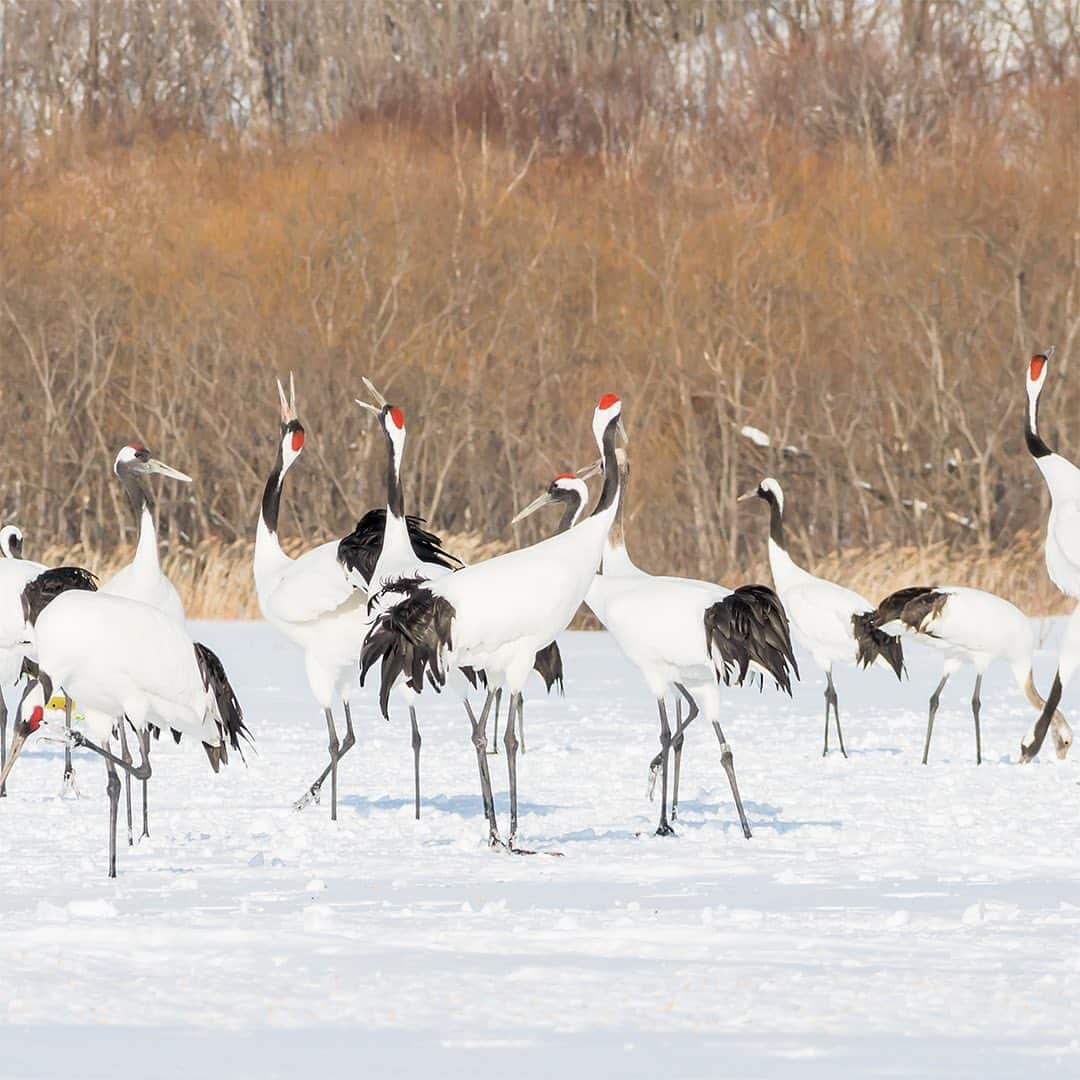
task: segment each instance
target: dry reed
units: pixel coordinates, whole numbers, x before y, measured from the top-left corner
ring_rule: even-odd
[[[1009,551],[979,556],[969,553],[959,558],[944,545],[920,548],[885,546],[827,554],[811,563],[811,571],[850,586],[876,602],[896,588],[917,584],[951,584],[987,589],[1009,599],[1032,615],[1066,614],[1074,606],[1049,583],[1042,564],[1042,539],[1030,532],[1019,538]],[[227,543],[207,541],[191,547],[162,553],[163,569],[177,587],[190,619],[256,619],[260,617],[252,575],[253,544],[244,540]],[[104,580],[130,560],[135,551],[130,545],[107,551],[75,547],[54,546],[27,553],[49,565],[80,565],[91,569]],[[510,549],[507,540],[486,540],[475,534],[444,537],[446,546],[466,563],[479,561]],[[294,538],[283,542],[284,550],[296,557],[304,548],[304,542]],[[758,567],[749,574],[757,580],[769,582],[768,568]],[[583,610],[576,626],[593,628],[594,624]],[[742,584],[742,580],[727,580],[728,585]]]

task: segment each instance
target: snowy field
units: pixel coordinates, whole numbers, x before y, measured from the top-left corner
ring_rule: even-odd
[[[325,727],[308,694],[298,653],[262,624],[200,624],[198,632],[228,664],[257,740],[257,754],[213,777],[201,751],[159,743],[151,786],[151,839],[120,851],[119,880],[106,879],[104,771],[98,758],[76,755],[82,800],[58,799],[62,754],[56,744],[31,743],[13,772],[0,815],[0,1076],[290,1077],[333,1074],[454,1078],[510,1069],[514,1078],[595,1077],[1080,1076],[1080,792],[1077,762],[1057,763],[1048,744],[1035,766],[1017,765],[1019,742],[1033,715],[1003,667],[983,682],[983,767],[975,768],[968,672],[955,678],[944,694],[929,768],[920,764],[927,698],[939,674],[935,655],[910,646],[910,683],[845,669],[836,678],[850,759],[821,758],[823,677],[807,663],[793,702],[773,692],[732,691],[726,729],[755,837],[742,838],[712,731],[700,723],[688,732],[678,836],[655,838],[657,807],[646,800],[647,764],[657,748],[656,708],[606,635],[566,634],[567,698],[544,700],[535,686],[526,713],[527,754],[520,760],[523,843],[562,858],[489,852],[467,722],[449,699],[423,701],[424,818],[413,821],[408,717],[377,718],[369,697],[357,696],[358,745],[342,764],[340,822],[331,824],[327,800],[299,814],[290,808],[325,763]],[[507,806],[504,757],[491,758],[500,812]],[[1047,690],[1055,656],[1039,652],[1036,681]]]

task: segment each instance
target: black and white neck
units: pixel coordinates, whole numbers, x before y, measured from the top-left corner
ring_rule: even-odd
[[[281,424],[280,434],[274,466],[266,481],[262,498],[260,518],[260,532],[276,538],[279,518],[281,495],[285,476],[302,451],[305,437],[304,429],[297,419],[291,418]]]
[[[381,409],[380,418],[387,443],[387,516],[404,523],[405,519],[404,498],[401,477],[401,467],[406,436],[405,419],[402,410],[394,405],[387,404]]]
[[[1025,419],[1025,439],[1028,450],[1037,463],[1053,453],[1038,433],[1038,412],[1041,395],[1047,374],[1047,364],[1054,351],[1051,347],[1044,353],[1037,354],[1031,357],[1028,368],[1027,385],[1028,406]]]
[[[629,556],[626,546],[624,519],[629,477],[629,462],[627,452],[622,448],[617,448],[615,452],[619,482],[619,499],[611,527],[607,536],[600,573],[609,575],[624,574],[635,574],[640,572]]]
[[[747,493],[747,497],[754,495],[766,502],[770,509],[770,529],[768,547],[770,567],[777,590],[782,592],[787,588],[806,580],[810,575],[794,563],[787,550],[786,539],[784,528],[784,494],[779,482],[772,478],[765,478],[754,491]]]
[[[594,435],[600,448],[603,473],[603,484],[599,498],[591,516],[598,517],[613,510],[617,512],[617,503],[620,497],[620,472],[615,448],[616,436],[620,429],[621,403],[615,394],[604,394],[595,412],[593,421]]]
[[[23,550],[23,538],[21,530],[16,525],[5,525],[0,530],[0,553],[3,557],[17,560],[22,558]]]

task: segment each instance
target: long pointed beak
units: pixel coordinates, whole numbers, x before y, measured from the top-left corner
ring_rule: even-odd
[[[279,394],[279,400],[281,412],[281,420],[282,424],[287,424],[294,418],[283,386],[280,379],[276,379],[276,383]]]
[[[549,493],[545,492],[522,510],[512,519],[511,525],[515,524],[544,506],[556,501]]]
[[[618,435],[620,435],[624,444],[628,444],[628,437],[620,415],[616,428]]]
[[[151,458],[147,463],[146,467],[148,472],[164,476],[184,482],[192,482],[192,478],[186,474],[156,459]]]
[[[738,496],[736,502],[742,502],[747,501],[758,496],[757,489],[751,489]]]
[[[601,473],[603,466],[601,459],[598,459],[587,466],[577,469],[575,475],[580,479],[587,480]]]
[[[20,753],[26,738],[20,731],[16,730],[8,754],[3,770],[0,773],[0,789],[5,784],[16,760]]]
[[[372,404],[363,401],[359,399],[354,399],[355,403],[361,407],[368,410],[377,415],[381,415],[381,409]]]
[[[362,377],[362,380],[375,401],[377,406],[376,411],[380,411],[388,404],[387,400],[377,389],[367,377]]]

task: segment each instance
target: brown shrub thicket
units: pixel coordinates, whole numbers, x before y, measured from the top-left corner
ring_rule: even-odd
[[[873,593],[926,576],[993,585],[1035,611],[1061,610],[1037,554],[1047,496],[1022,443],[1025,358],[1036,346],[1058,344],[1042,419],[1051,443],[1080,459],[1075,362],[1080,339],[1080,102],[1075,3],[1027,8],[1016,26],[1012,4],[866,3],[529,5],[389,4],[252,5],[243,1],[133,5],[41,5],[38,22],[7,0],[0,77],[0,129],[10,164],[0,190],[0,390],[5,452],[0,462],[0,518],[25,525],[28,552],[78,545],[90,562],[132,538],[133,520],[109,468],[117,446],[136,436],[197,481],[190,487],[161,486],[162,534],[197,612],[251,612],[236,566],[245,560],[277,430],[274,377],[295,370],[308,447],[288,486],[285,530],[306,543],[340,533],[381,496],[382,437],[351,401],[367,374],[408,416],[407,497],[440,530],[506,543],[533,540],[552,524],[533,518],[510,534],[508,520],[556,472],[589,460],[588,416],[598,394],[613,388],[625,398],[634,464],[629,536],[640,564],[733,582],[764,573],[764,518],[734,497],[767,473],[785,483],[795,554]],[[149,12],[158,51],[141,54],[137,12]],[[257,64],[238,67],[240,29]],[[189,46],[205,58],[194,75],[183,58]],[[768,448],[741,433],[748,426],[770,435]]]

